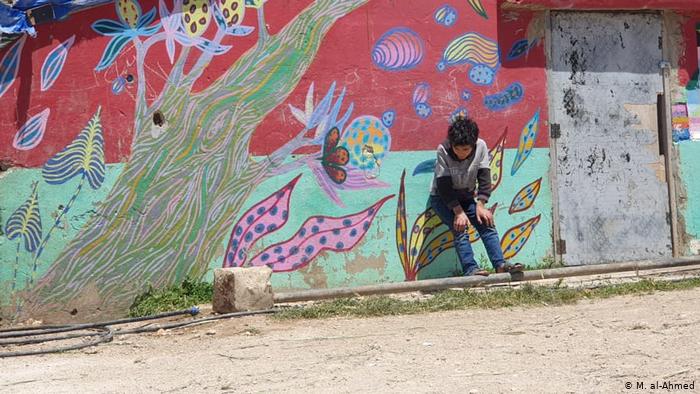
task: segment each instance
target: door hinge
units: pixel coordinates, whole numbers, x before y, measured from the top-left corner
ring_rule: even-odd
[[[562,239],[558,240],[557,241],[557,250],[558,254],[562,255],[566,254],[566,241]]]
[[[550,138],[553,139],[557,139],[561,137],[561,130],[560,125],[556,123],[552,123],[551,125],[550,123]]]

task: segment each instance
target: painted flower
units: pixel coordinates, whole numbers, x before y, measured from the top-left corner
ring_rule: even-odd
[[[92,24],[92,29],[103,35],[112,37],[105,50],[100,61],[96,67],[97,71],[103,70],[110,66],[121,52],[132,39],[141,36],[150,36],[158,32],[161,26],[160,22],[150,25],[154,21],[156,12],[155,7],[143,15],[140,6],[136,1],[130,0],[120,0],[114,3],[120,20],[101,19]]]

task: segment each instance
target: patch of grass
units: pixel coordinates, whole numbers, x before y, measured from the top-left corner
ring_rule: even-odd
[[[150,286],[146,292],[138,296],[130,308],[129,315],[133,317],[145,316],[165,312],[185,309],[195,305],[212,302],[213,288],[212,283],[197,281],[187,277],[180,285],[176,285],[163,289],[155,289]]]
[[[674,282],[666,281],[642,280],[638,282],[604,286],[592,289],[577,289],[558,286],[553,287],[535,286],[527,283],[519,288],[487,291],[449,290],[435,293],[433,297],[422,300],[401,300],[386,296],[374,296],[362,298],[347,298],[321,302],[305,307],[285,309],[273,315],[277,319],[311,319],[335,317],[366,317],[422,313],[463,309],[521,307],[544,305],[559,305],[572,304],[585,299],[599,299],[622,295],[638,295],[661,291],[683,290],[700,287],[700,278],[694,278]]]

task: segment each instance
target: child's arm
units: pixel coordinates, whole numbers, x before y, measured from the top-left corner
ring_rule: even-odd
[[[490,161],[488,151],[485,146],[483,157],[481,158],[477,172],[477,182],[478,186],[477,193],[477,200],[486,205],[490,197],[492,189],[490,166]]]
[[[447,153],[442,145],[437,149],[437,159],[435,167],[435,175],[438,194],[446,205],[456,214],[463,212],[457,197],[457,194],[453,186],[452,179],[446,159]]]

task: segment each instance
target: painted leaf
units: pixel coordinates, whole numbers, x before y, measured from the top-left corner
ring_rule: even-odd
[[[440,233],[424,246],[417,259],[415,265],[419,271],[431,263],[441,254],[445,251],[454,248],[454,236],[451,230],[448,229]],[[474,226],[469,226],[468,230],[470,243],[474,243],[479,240],[480,237]]]
[[[309,87],[305,100],[305,119],[310,120],[313,114],[314,110],[314,82],[312,82]]]
[[[509,62],[517,59],[525,55],[531,47],[531,45],[527,39],[522,39],[515,42],[512,46],[506,58]]]
[[[489,153],[490,159],[490,163],[491,183],[492,187],[491,192],[495,191],[500,184],[502,179],[503,162],[504,150],[508,129],[507,126],[498,141],[494,147]]]
[[[432,159],[421,162],[417,165],[413,172],[413,176],[420,174],[429,173],[433,173],[435,168],[436,163],[436,159]]]
[[[100,71],[105,69],[111,65],[115,61],[117,57],[128,43],[130,42],[131,38],[125,35],[119,35],[112,38],[108,44],[95,70]]]
[[[262,7],[265,0],[245,0],[245,3],[246,7],[255,8],[257,9]]]
[[[398,252],[402,266],[406,269],[409,264],[407,247],[408,242],[407,237],[407,223],[405,203],[405,170],[404,170],[401,177],[400,187],[396,213],[396,243]]]
[[[469,5],[473,8],[475,12],[481,16],[486,19],[488,19],[488,16],[486,11],[483,5],[481,0],[468,0]]]
[[[512,214],[524,211],[532,207],[541,187],[542,178],[540,178],[535,181],[527,185],[520,190],[514,198],[510,206],[509,210],[509,214]]]
[[[312,129],[316,127],[319,123],[322,117],[328,114],[332,101],[336,85],[336,82],[334,81],[329,88],[329,89],[324,98],[319,103],[314,110],[310,118],[307,118],[309,123],[307,126],[308,129]]]
[[[296,184],[301,176],[299,175],[281,189],[259,202],[242,215],[240,219],[233,228],[227,250],[224,259],[223,267],[238,267],[243,266],[247,259],[247,254],[249,247],[262,237],[279,229],[286,224],[289,214],[289,208],[290,198]]]
[[[541,215],[539,215],[510,229],[505,233],[501,241],[501,247],[503,251],[504,257],[506,260],[515,256],[520,252],[530,236],[532,232],[541,219]]]
[[[156,12],[156,8],[152,8],[152,9],[145,14],[144,14],[140,17],[138,19],[136,27],[138,29],[142,29],[151,23],[155,18]]]
[[[307,121],[306,120],[306,116],[305,112],[289,104],[289,107],[291,112],[295,119],[304,125],[306,125]]]
[[[125,28],[122,24],[113,20],[107,19],[100,19],[95,22],[91,25],[92,29],[98,33],[108,36],[116,36],[120,35],[124,32]]]
[[[317,216],[308,218],[299,230],[287,241],[271,246],[253,258],[250,265],[255,266],[269,265],[275,272],[283,272],[292,271],[304,267],[314,259],[321,251],[328,250],[337,252],[350,250],[361,240],[368,230],[372,222],[382,205],[395,195],[388,195],[367,209],[358,213],[342,217],[335,217]]]
[[[85,176],[93,189],[98,189],[104,180],[105,175],[104,144],[102,127],[100,119],[101,108],[100,106],[87,125],[71,143],[47,161],[42,170],[42,175],[48,184],[63,184],[78,174]]]
[[[31,197],[10,216],[5,226],[5,229],[8,239],[13,240],[21,236],[24,241],[25,251],[32,252],[36,250],[41,240],[42,234],[42,228],[40,212],[38,202],[37,187],[38,183],[34,183]]]
[[[447,229],[440,233],[429,242],[425,246],[416,260],[415,265],[417,270],[424,268],[430,264],[441,254],[446,250],[448,250],[454,247],[454,236],[451,230]]]
[[[0,97],[2,97],[12,84],[16,78],[19,68],[20,58],[24,44],[26,40],[26,36],[23,36],[14,43],[0,61]]]
[[[217,55],[223,54],[229,51],[233,47],[229,45],[222,45],[206,39],[202,39],[197,42],[196,47],[202,51],[208,53],[212,54]]]
[[[421,246],[415,248],[420,253],[413,263],[417,272],[431,263],[444,251],[454,247],[454,236],[451,230],[447,229],[436,236],[426,245],[424,240],[419,241]],[[433,233],[444,224],[436,214],[428,219],[423,229],[425,239],[430,239]],[[468,231],[470,243],[474,243],[480,239],[480,235],[474,226],[469,226]],[[495,204],[489,209],[494,215],[497,208],[498,204]],[[411,252],[413,256],[413,243],[412,241]],[[431,209],[425,212],[431,212],[435,212]]]
[[[539,128],[539,109],[524,128],[521,134],[518,148],[511,171],[511,176],[514,175],[529,156],[534,146]]]
[[[238,26],[231,26],[226,28],[225,30],[225,34],[231,36],[238,37],[247,36],[254,32],[255,28],[251,26],[245,26],[242,25]]]
[[[439,216],[437,216],[434,210],[431,208],[423,212],[415,221],[411,232],[409,252],[409,264],[413,270],[416,270],[416,262],[419,254],[423,248],[425,240],[429,238],[437,228],[441,226],[442,222]]]
[[[47,108],[30,118],[17,132],[13,140],[13,147],[19,150],[29,150],[34,148],[42,141],[45,131],[48,118],[51,110]]]
[[[60,44],[48,54],[41,69],[41,91],[46,91],[52,86],[60,74],[63,68],[69,51],[75,40],[75,34],[68,39]]]

